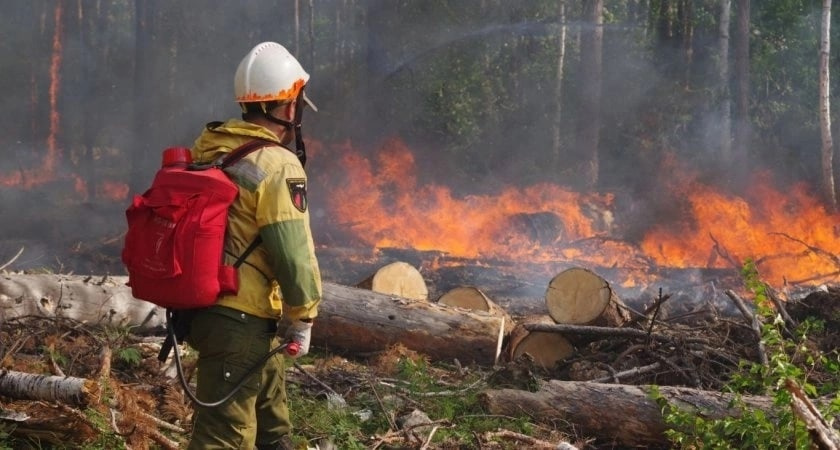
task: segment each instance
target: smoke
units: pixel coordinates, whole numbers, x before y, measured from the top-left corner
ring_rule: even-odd
[[[53,54],[53,2],[29,1],[4,18],[7,39],[0,41],[0,68],[7,95],[0,102],[0,141],[7,157],[0,159],[0,205],[7,220],[1,223],[0,260],[16,253],[21,242],[31,243],[16,268],[45,266],[82,271],[120,271],[119,248],[128,198],[114,200],[115,185],[139,177],[138,190],[150,182],[165,147],[191,144],[206,122],[239,116],[232,98],[232,77],[240,58],[255,44],[269,39],[285,44],[313,75],[307,90],[321,110],[306,114],[304,132],[310,143],[311,205],[318,242],[353,241],[352,230],[330,228],[335,211],[329,210],[330,180],[355,178],[333,159],[344,150],[356,151],[373,162],[386,141],[396,137],[413,151],[419,184],[445,186],[456,201],[474,194],[491,197],[510,186],[525,188],[545,183],[583,191],[585,163],[579,153],[580,110],[593,100],[580,95],[586,76],[580,72],[582,36],[592,28],[570,9],[568,22],[559,24],[552,6],[500,2],[494,9],[479,1],[449,2],[443,7],[434,2],[301,2],[297,18],[291,2],[264,1],[180,3],[155,2],[144,40],[138,40],[135,2],[117,0],[65,9],[56,105],[49,102],[50,65]],[[663,165],[663,154],[672,155],[699,172],[690,178],[735,189],[731,181],[752,167],[743,162],[728,168],[715,161],[722,121],[712,93],[716,35],[711,28],[695,36],[693,58],[688,62],[679,46],[650,50],[650,29],[629,22],[604,24],[599,190],[614,199],[613,203],[584,206],[616,237],[639,243],[653,225],[681,224],[690,208],[671,186],[686,174]],[[813,130],[793,120],[780,124],[775,144],[792,150],[813,146]],[[50,180],[27,185],[46,164],[51,113],[60,115],[56,139],[60,167]],[[795,168],[792,179],[814,167],[814,155],[796,158],[793,151],[774,160]],[[557,91],[558,30],[562,24],[568,30],[562,89]],[[807,19],[797,25],[791,39],[808,40]],[[807,105],[802,96],[772,100]],[[792,105],[789,117],[802,117]],[[560,133],[559,147],[555,148],[554,133]],[[51,251],[62,261],[43,256]],[[750,164],[765,165],[758,157]]]

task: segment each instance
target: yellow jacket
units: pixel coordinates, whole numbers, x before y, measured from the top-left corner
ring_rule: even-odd
[[[282,315],[295,319],[316,317],[322,291],[320,272],[315,254],[306,195],[306,173],[294,152],[282,146],[277,136],[261,126],[233,118],[225,123],[212,122],[196,140],[192,150],[193,160],[198,163],[212,162],[229,153],[234,149],[256,138],[278,143],[253,152],[225,170],[239,187],[239,195],[229,209],[227,235],[225,245],[225,262],[231,265],[260,234],[263,243],[255,249],[238,269],[239,290],[237,295],[221,297],[217,304],[265,318],[278,318]]]

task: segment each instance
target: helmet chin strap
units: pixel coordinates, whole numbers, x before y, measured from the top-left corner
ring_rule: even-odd
[[[272,116],[268,110],[264,114],[265,118],[270,121],[285,126],[287,129],[295,131],[295,152],[302,166],[305,166],[307,157],[306,155],[305,144],[303,140],[301,127],[303,110],[303,106],[301,102],[303,99],[303,91],[302,88],[296,99],[295,117],[292,122]]]

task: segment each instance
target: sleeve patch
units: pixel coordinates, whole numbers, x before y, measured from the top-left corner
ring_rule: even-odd
[[[295,207],[295,208],[301,212],[305,212],[307,208],[306,183],[306,179],[288,179],[286,180],[292,203]]]

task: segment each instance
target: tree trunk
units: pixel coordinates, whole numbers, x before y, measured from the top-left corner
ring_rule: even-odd
[[[616,443],[620,446],[651,446],[667,444],[667,440],[663,433],[668,428],[661,414],[661,409],[651,397],[652,387],[551,380],[536,392],[512,389],[490,390],[482,393],[480,400],[490,414],[495,414],[516,416],[526,412],[534,419],[549,423],[570,423],[575,425],[575,432],[582,436],[596,436],[606,442]],[[728,406],[734,395],[710,391],[660,385],[659,392],[670,404],[689,411],[697,411],[707,418],[720,418],[739,415],[740,411]],[[748,407],[770,412],[772,405],[772,398],[744,396],[743,400]]]
[[[837,203],[833,170],[833,142],[831,130],[830,87],[829,59],[830,55],[830,36],[831,0],[823,0],[823,6],[819,60],[819,116],[821,133],[822,179],[823,191],[832,211],[836,211]]]
[[[718,84],[720,116],[720,161],[725,164],[730,162],[732,157],[731,146],[732,142],[731,135],[731,96],[729,86],[729,32],[731,12],[731,0],[721,0],[719,22],[718,67]]]
[[[747,156],[750,144],[751,126],[749,109],[750,91],[750,0],[736,0],[737,13],[735,39],[734,71],[736,91],[735,96],[735,119],[734,146],[733,155],[736,167],[746,167]]]
[[[580,112],[580,132],[579,139],[584,165],[583,172],[585,186],[592,187],[597,186],[599,175],[599,154],[601,119],[602,63],[603,28],[603,0],[584,0],[584,7],[585,20],[591,26],[583,35],[581,46],[581,67],[582,77]]]
[[[154,62],[154,54],[156,47],[153,43],[153,30],[155,14],[159,6],[155,0],[136,2],[134,10],[135,16],[135,49],[133,83],[134,93],[131,105],[133,109],[133,127],[134,145],[130,150],[131,167],[129,185],[131,194],[143,192],[148,181],[148,161],[149,155],[148,146],[149,142],[148,138],[149,130],[153,124],[152,119],[153,110],[152,105],[153,97],[152,93],[157,92],[159,88],[156,84],[156,68]]]
[[[495,364],[501,351],[504,334],[504,319],[489,314],[448,307],[424,301],[418,301],[330,283],[323,283],[323,299],[313,332],[313,344],[327,348],[352,353],[381,351],[399,342],[408,348],[426,354],[431,360],[450,360],[456,358],[463,363]],[[134,299],[126,285],[127,277],[121,276],[94,278],[90,276],[42,274],[7,274],[0,277],[0,323],[13,318],[29,315],[52,317],[64,317],[94,324],[112,324],[127,327],[134,327],[134,331],[162,332],[165,322],[164,311],[151,303]]]
[[[692,66],[694,54],[694,33],[695,13],[693,0],[682,0],[678,6],[680,22],[680,36],[682,44],[682,56],[684,63],[684,71],[683,75],[685,88],[690,90],[691,84]]]
[[[558,49],[555,88],[555,99],[556,109],[555,118],[552,129],[553,160],[558,173],[562,167],[558,166],[563,159],[561,142],[562,128],[562,89],[564,77],[564,73],[567,29],[566,24],[566,4],[565,0],[559,0],[558,9],[558,21],[559,25],[558,42]]]
[[[392,295],[415,300],[428,300],[428,289],[425,281],[419,271],[413,266],[404,262],[398,261],[383,266],[370,276],[356,285],[360,288],[371,290],[375,292]]]
[[[299,58],[301,54],[300,51],[300,0],[294,0],[294,14],[293,12],[294,20],[294,55]]]
[[[546,305],[550,316],[556,323],[563,324],[592,325],[618,327],[630,320],[628,309],[603,278],[591,271],[581,268],[572,268],[564,271],[554,277],[550,282],[545,295]]]

